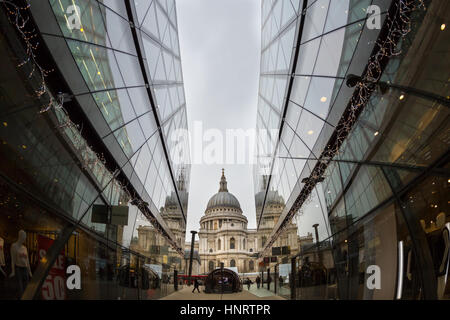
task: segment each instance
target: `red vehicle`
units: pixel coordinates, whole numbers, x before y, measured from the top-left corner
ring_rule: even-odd
[[[191,277],[192,281],[195,279],[199,280],[200,284],[203,285],[205,280],[207,276],[208,275],[192,275]],[[178,282],[182,281],[183,284],[188,284],[189,280],[189,275],[178,274]]]

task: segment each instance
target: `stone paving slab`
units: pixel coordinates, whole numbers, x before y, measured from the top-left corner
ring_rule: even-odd
[[[286,300],[280,296],[276,296],[271,292],[266,289],[258,289],[260,290],[257,295],[253,293],[253,287],[250,292],[246,289],[240,292],[236,293],[219,294],[211,293],[207,293],[203,292],[204,287],[200,287],[200,293],[196,292],[192,293],[193,286],[189,287],[186,287],[180,290],[160,299],[161,300]]]

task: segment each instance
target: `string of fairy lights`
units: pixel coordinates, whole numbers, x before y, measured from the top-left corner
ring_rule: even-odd
[[[157,232],[159,232],[178,254],[183,256],[184,252],[173,239],[169,237],[166,231],[152,214],[148,208],[148,204],[136,196],[132,196],[127,185],[116,179],[114,174],[109,171],[106,165],[105,157],[101,154],[95,152],[82,136],[82,127],[74,123],[69,117],[68,113],[64,107],[64,103],[68,101],[67,94],[59,93],[55,98],[50,91],[47,84],[46,77],[55,70],[47,70],[39,64],[36,53],[39,45],[38,34],[35,29],[28,30],[30,18],[28,11],[31,6],[28,2],[26,6],[19,6],[11,1],[7,0],[0,0],[7,14],[8,19],[18,32],[22,39],[25,47],[25,57],[16,67],[21,68],[29,67],[28,79],[35,77],[39,78],[39,83],[34,91],[35,96],[38,100],[43,101],[43,105],[39,111],[39,114],[44,114],[54,109],[54,111],[59,123],[58,127],[70,140],[78,153],[82,169],[93,172],[101,186],[103,181],[108,181],[107,184],[111,183],[111,187],[121,191],[119,203],[134,203],[150,222]]]
[[[386,16],[385,27],[387,32],[385,37],[376,41],[374,47],[378,49],[369,59],[365,73],[355,87],[355,93],[352,97],[349,104],[348,112],[344,114],[336,127],[335,134],[335,138],[332,143],[327,145],[323,151],[309,177],[304,181],[305,183],[299,195],[293,204],[286,217],[264,248],[259,256],[268,255],[271,247],[280,235],[284,232],[288,225],[295,216],[303,214],[303,209],[312,199],[311,194],[317,183],[324,180],[326,170],[329,164],[334,157],[339,155],[341,147],[357,120],[358,116],[363,108],[367,105],[372,94],[376,89],[376,84],[382,76],[383,70],[382,63],[392,57],[400,55],[402,52],[398,45],[399,40],[407,36],[411,30],[412,19],[411,16],[413,12],[421,9],[426,11],[426,8],[423,0],[395,0],[393,10]]]
[[[17,65],[18,69],[28,65],[32,68],[27,78],[31,79],[36,72],[40,80],[40,84],[37,89],[35,89],[36,98],[42,98],[46,93],[49,97],[48,102],[41,110],[41,113],[48,111],[54,104],[54,98],[49,93],[45,78],[54,70],[45,70],[38,62],[35,52],[40,44],[37,40],[37,34],[35,30],[26,30],[29,19],[29,16],[24,16],[21,12],[26,12],[30,7],[30,3],[23,7],[21,7],[10,1],[6,0],[0,0],[6,10],[9,21],[13,24],[22,38],[25,45],[25,52],[26,50],[25,59]]]

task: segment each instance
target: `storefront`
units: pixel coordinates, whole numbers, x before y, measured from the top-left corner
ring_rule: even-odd
[[[25,53],[20,39],[4,13],[0,11],[1,34],[0,39],[0,101],[0,296],[0,300],[19,299],[66,300],[75,299],[156,299],[173,291],[173,281],[169,280],[173,273],[175,264],[162,264],[163,258],[143,254],[129,249],[133,237],[137,235],[136,218],[146,220],[135,206],[131,204],[129,195],[80,133],[69,121],[63,109],[51,106],[49,110],[42,112],[42,102],[35,97],[41,83],[39,78],[30,65],[18,69],[17,62]],[[93,213],[93,205],[127,207],[128,222],[98,222]],[[161,274],[144,266],[148,264],[161,265]],[[77,279],[68,282],[71,275],[77,275]],[[46,267],[48,259],[53,259],[54,263]]]
[[[318,224],[322,231],[320,239],[310,246],[303,246],[300,254],[295,257],[295,288],[292,296],[298,299],[448,299],[450,292],[448,277],[449,258],[448,254],[449,242],[450,205],[449,140],[449,110],[447,81],[439,71],[447,68],[445,61],[448,53],[448,33],[443,32],[436,16],[446,16],[444,12],[450,12],[446,1],[427,1],[427,10],[417,10],[412,18],[411,31],[400,42],[401,53],[391,58],[385,67],[380,81],[385,83],[386,90],[377,89],[372,95],[336,156],[331,161],[324,174],[324,181],[317,184],[312,193],[311,200],[302,210],[306,214],[297,216],[297,222],[302,230],[314,229],[308,225]],[[390,84],[402,84],[396,87]]]

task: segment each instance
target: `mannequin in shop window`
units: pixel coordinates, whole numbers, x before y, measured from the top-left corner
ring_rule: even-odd
[[[3,269],[5,266],[4,248],[4,239],[0,237],[0,273],[4,276],[6,277],[6,273],[5,272]]]
[[[28,253],[27,249],[24,244],[26,239],[26,233],[24,230],[20,230],[18,234],[18,238],[16,242],[11,245],[11,271],[10,277],[15,277],[18,285],[20,297],[23,294],[30,278],[32,277],[32,274],[29,262]]]

